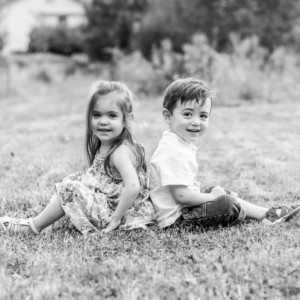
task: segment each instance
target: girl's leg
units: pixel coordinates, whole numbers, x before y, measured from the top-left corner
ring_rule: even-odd
[[[37,234],[43,229],[50,225],[65,215],[57,195],[55,193],[51,198],[49,203],[46,207],[37,217],[33,218],[26,219],[12,218],[5,216],[0,218],[0,231],[20,233],[29,233],[33,232]]]
[[[59,219],[65,215],[65,213],[63,210],[57,195],[55,194],[51,197],[50,202],[40,214],[34,218],[33,217],[33,222],[37,229],[40,231],[52,224]]]
[[[266,213],[268,210],[267,208],[256,205],[253,204],[242,199],[238,197],[236,197],[236,199],[243,209],[244,209],[246,213],[246,217],[251,219],[260,220],[264,219],[266,217]]]

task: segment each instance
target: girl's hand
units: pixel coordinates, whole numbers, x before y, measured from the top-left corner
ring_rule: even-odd
[[[121,221],[122,220],[116,220],[113,218],[106,228],[102,230],[102,232],[107,233],[108,233],[114,230],[120,225]]]
[[[216,197],[216,198],[220,196],[225,195],[227,194],[225,190],[220,186],[215,186],[211,191],[210,193]]]

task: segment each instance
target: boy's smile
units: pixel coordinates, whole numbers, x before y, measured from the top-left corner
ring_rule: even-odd
[[[195,100],[188,101],[181,104],[180,100],[177,101],[177,105],[174,109],[172,115],[168,110],[164,109],[163,111],[163,115],[166,121],[170,128],[170,131],[176,134],[183,139],[188,142],[192,143],[196,143],[197,139],[202,136],[205,132],[208,126],[211,107],[211,99],[207,98],[202,105]]]

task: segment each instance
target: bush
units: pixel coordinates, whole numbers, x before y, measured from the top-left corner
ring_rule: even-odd
[[[84,36],[81,27],[72,28],[62,25],[55,27],[43,26],[34,28],[31,33],[30,36],[29,52],[48,52],[65,55],[70,55],[74,53],[78,53],[83,52]]]
[[[186,72],[190,76],[199,77],[206,81],[211,81],[214,75],[214,67],[216,60],[217,53],[214,50],[209,44],[207,39],[205,35],[201,34],[196,34],[192,39],[192,44],[186,44],[183,46],[184,54],[184,65]]]
[[[268,82],[268,88],[266,92],[265,97],[269,102],[277,102],[289,100],[295,100],[299,101],[300,87],[298,81],[299,76],[300,78],[300,59],[299,55],[291,51],[284,47],[280,47],[275,50],[270,57],[265,71]]]
[[[210,85],[217,93],[216,101],[218,105],[241,105],[242,101],[253,102],[257,101],[272,102],[279,102],[284,99],[297,100],[300,92],[300,88],[297,79],[300,75],[299,67],[300,63],[300,57],[285,48],[278,48],[270,55],[266,49],[260,46],[259,39],[255,36],[241,40],[237,35],[231,35],[231,51],[228,53],[218,53],[212,48],[203,34],[197,34],[192,38],[192,42],[183,46],[183,55],[173,52],[170,40],[164,40],[159,48],[154,48],[152,56],[152,64],[159,79],[157,90],[163,89],[169,82],[179,77],[193,76],[207,81]],[[164,82],[163,86],[160,81]]]
[[[167,85],[174,80],[179,77],[184,76],[185,72],[183,60],[183,55],[179,53],[174,52],[173,49],[172,42],[169,40],[162,40],[160,47],[153,47],[151,60],[156,72],[160,73],[164,79],[166,84]]]
[[[211,82],[217,92],[217,100],[224,105],[234,105],[242,102],[240,100],[251,101],[261,99],[264,97],[266,86],[265,75],[264,70],[266,57],[266,53],[265,49],[259,46],[259,42],[257,37],[253,37],[241,40],[236,36],[231,36],[232,52],[227,54],[225,53],[218,53],[214,66],[214,72]]]
[[[292,53],[285,48],[278,48],[270,55],[267,50],[261,47],[258,39],[256,36],[242,40],[232,36],[233,52],[228,54],[222,54],[218,53],[211,85],[217,90],[217,102],[223,105],[230,105],[241,104],[241,101],[279,102],[287,100],[298,100],[300,89],[297,80],[300,76],[299,67],[299,56]]]
[[[140,52],[134,52],[129,55],[125,55],[118,51],[118,57],[114,59],[115,63],[114,70],[113,69],[112,79],[122,81],[127,83],[136,93],[151,94],[156,94],[161,92],[165,87],[165,83],[162,72],[160,70],[156,70],[152,64],[152,63],[145,59]]]

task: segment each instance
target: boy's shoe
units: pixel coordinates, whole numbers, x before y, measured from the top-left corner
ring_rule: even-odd
[[[26,219],[21,219],[6,217],[0,217],[0,231],[6,232],[21,233],[32,233],[39,234],[39,230],[36,227],[34,223],[32,218]]]
[[[279,206],[281,207],[273,207],[268,210],[266,214],[266,218],[262,221],[267,225],[274,225],[289,221],[291,219],[295,216],[300,212],[300,206],[293,206],[289,207],[283,206]]]

